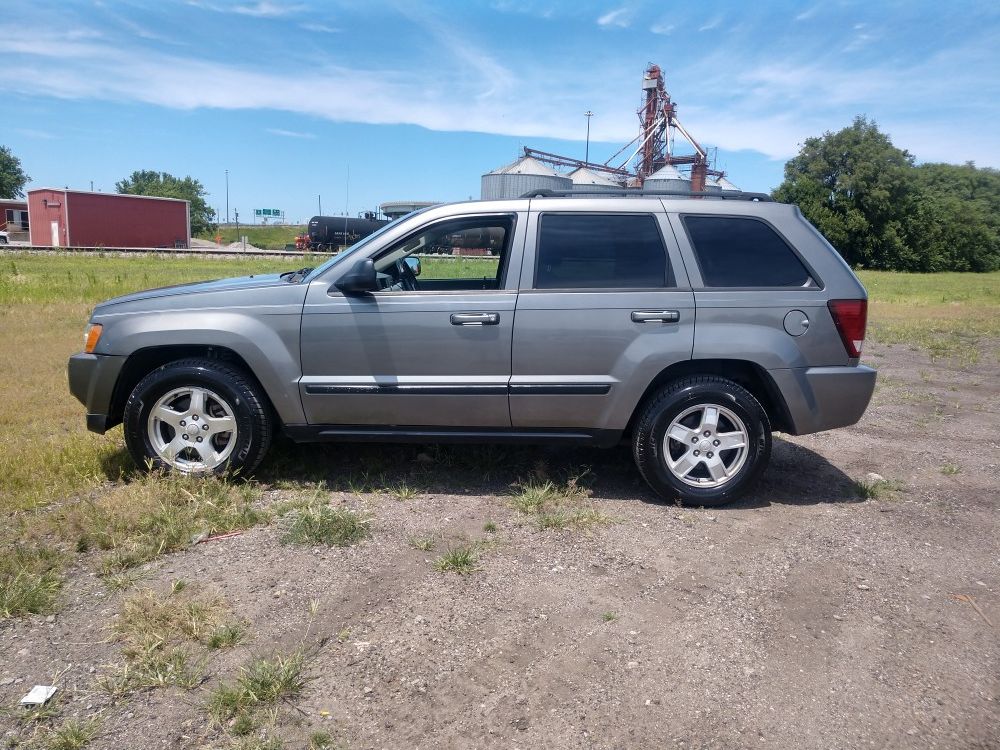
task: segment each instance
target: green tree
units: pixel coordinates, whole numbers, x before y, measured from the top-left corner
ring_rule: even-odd
[[[890,138],[878,130],[875,122],[858,116],[849,127],[806,140],[799,154],[786,164],[783,183],[774,191],[774,197],[780,201],[798,204],[803,213],[827,238],[852,266],[880,269],[920,270],[920,259],[908,236],[908,219],[915,214],[919,198],[918,186],[913,174],[913,155],[892,145]]]
[[[919,165],[914,171],[921,196],[920,206],[913,219],[910,233],[914,245],[924,262],[921,270],[986,271],[1000,269],[1000,172],[994,169],[977,169],[971,162],[964,165],[933,163]]]
[[[914,166],[914,156],[893,146],[888,136],[880,132],[874,122],[859,116],[848,128],[806,140],[799,154],[786,164],[784,181],[773,193],[778,200],[798,204],[805,216],[823,233],[853,267],[913,271],[988,271],[1000,269],[1000,172],[994,169],[978,169],[971,163],[960,165],[931,163]]]
[[[134,171],[130,177],[116,183],[117,193],[182,199],[190,202],[191,234],[197,234],[211,229],[215,216],[214,210],[209,208],[205,200],[207,193],[200,182],[188,176],[182,179],[176,177],[168,173],[149,170]]]
[[[20,160],[5,146],[0,146],[0,199],[15,199],[24,197],[24,187],[31,178],[24,173]]]

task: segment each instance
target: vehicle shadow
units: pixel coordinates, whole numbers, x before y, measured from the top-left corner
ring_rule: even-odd
[[[111,482],[122,481],[129,481],[141,473],[127,449],[123,445],[109,453],[103,453],[100,458],[101,473]]]
[[[268,457],[255,474],[259,481],[290,489],[318,484],[334,492],[392,492],[405,487],[426,493],[459,495],[514,494],[522,482],[549,480],[557,484],[573,480],[589,489],[592,497],[599,501],[636,500],[652,504],[674,505],[651,492],[634,466],[630,446],[622,445],[609,450],[571,446],[518,446],[463,444],[415,445],[347,443],[296,445],[283,437],[276,441]],[[758,486],[742,499],[724,507],[731,509],[762,507],[771,504],[806,505],[820,503],[857,502],[861,499],[851,478],[817,452],[775,436],[770,464]]]
[[[757,486],[742,499],[726,507],[731,509],[761,507],[772,504],[807,505],[822,503],[848,503],[863,502],[854,480],[822,455],[808,448],[775,436],[773,440],[770,464]]]

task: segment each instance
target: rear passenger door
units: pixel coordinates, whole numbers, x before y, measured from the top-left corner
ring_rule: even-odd
[[[609,210],[601,210],[599,202],[574,198],[532,200],[514,327],[509,408],[513,427],[623,430],[646,387],[666,366],[691,357],[694,328],[694,301],[662,203],[654,199],[628,199],[626,212],[612,209],[624,201],[605,202]]]

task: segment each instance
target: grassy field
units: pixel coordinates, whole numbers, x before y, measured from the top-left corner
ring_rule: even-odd
[[[199,234],[198,238],[212,241],[216,241],[217,236],[221,237],[222,244],[227,244],[238,241],[241,236],[247,236],[249,244],[262,249],[277,250],[283,250],[288,243],[294,245],[296,235],[306,233],[307,225],[289,225],[267,226],[241,225],[238,232],[235,226],[222,226],[215,232],[207,232]]]
[[[889,344],[911,344],[927,350],[932,356],[948,358],[960,365],[976,363],[983,354],[985,340],[1000,338],[1000,273],[978,274],[962,273],[915,274],[863,271],[858,274],[870,293],[869,334],[873,340]]]
[[[0,257],[0,320],[4,334],[0,358],[0,513],[6,520],[0,535],[0,546],[18,550],[0,559],[0,613],[39,609],[4,602],[3,581],[23,574],[29,577],[43,601],[67,555],[94,544],[108,550],[108,575],[127,575],[129,568],[161,550],[183,544],[197,529],[225,530],[261,522],[248,508],[248,488],[209,481],[188,483],[162,478],[136,480],[118,429],[103,437],[84,431],[83,409],[67,391],[66,358],[82,347],[82,332],[93,304],[106,298],[144,288],[218,277],[287,270],[296,264],[280,257],[227,259],[149,255],[144,257],[5,254]],[[936,357],[953,358],[957,367],[975,361],[1000,338],[1000,273],[916,275],[868,272],[861,274],[871,294],[871,337],[878,341],[923,347]],[[476,275],[484,261],[424,260],[425,276]],[[162,533],[143,518],[167,507]],[[85,512],[65,506],[76,497],[86,499]]]

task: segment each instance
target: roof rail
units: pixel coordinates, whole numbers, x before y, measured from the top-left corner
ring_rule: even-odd
[[[680,197],[713,198],[727,200],[741,200],[757,202],[774,202],[773,198],[765,193],[759,193],[739,191],[704,192],[651,190],[623,188],[619,190],[565,190],[539,189],[526,192],[519,198],[578,197]]]

